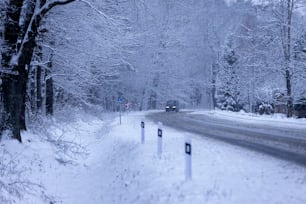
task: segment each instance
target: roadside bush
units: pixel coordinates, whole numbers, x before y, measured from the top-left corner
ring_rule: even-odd
[[[256,113],[257,111],[260,115],[267,114],[265,115],[270,115],[274,113],[274,105],[269,103],[263,102],[262,102],[257,105],[257,109]]]
[[[236,112],[238,112],[243,109],[243,105],[240,104],[239,101],[235,100],[231,95],[227,94],[224,94],[226,95],[217,98],[217,107],[221,109],[222,110],[226,110]]]
[[[294,103],[294,114],[299,118],[306,118],[306,98],[302,98],[298,100]]]

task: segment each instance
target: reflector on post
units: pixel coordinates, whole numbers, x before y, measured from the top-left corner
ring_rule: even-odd
[[[190,139],[187,137],[186,136],[185,143],[185,176],[186,180],[191,179],[192,177],[192,148],[191,139]]]
[[[162,127],[162,123],[160,122],[158,123],[158,127],[157,136],[158,134],[157,143],[157,153],[159,158],[161,158],[162,152],[162,138],[163,134]]]
[[[144,144],[145,140],[145,123],[143,119],[141,122],[141,143]]]

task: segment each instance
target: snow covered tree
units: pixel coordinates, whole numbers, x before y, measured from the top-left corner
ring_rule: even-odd
[[[287,100],[288,111],[287,115],[288,117],[292,117],[293,109],[292,88],[292,33],[291,35],[292,29],[292,18],[295,0],[281,0],[280,3],[280,16],[278,16],[279,20],[280,20],[279,24],[281,32],[281,36],[283,51],[284,57],[286,86],[288,99]]]
[[[294,62],[293,73],[293,92],[295,96],[296,99],[298,100],[302,98],[306,98],[306,91],[305,87],[306,77],[306,35],[304,30],[304,34],[302,31],[300,36],[295,40],[293,50],[293,58]]]
[[[287,117],[291,117],[293,113],[293,95],[292,91],[293,77],[292,79],[293,73],[293,65],[294,67],[293,58],[294,57],[293,50],[293,39],[296,32],[294,24],[294,15],[297,15],[299,7],[305,4],[305,0],[280,0],[276,1],[272,1],[270,2],[273,7],[273,11],[274,17],[277,22],[278,27],[280,32],[279,36],[280,36],[282,50],[283,56],[283,65],[282,65],[284,73],[286,85],[287,109],[288,107]]]
[[[254,104],[263,102],[268,103],[272,103],[273,99],[273,92],[277,90],[286,93],[287,116],[291,117],[293,108],[292,103],[296,93],[301,90],[301,86],[302,60],[298,62],[294,56],[295,51],[294,44],[297,40],[303,27],[302,24],[306,20],[302,18],[303,12],[299,12],[298,8],[306,1],[300,0],[291,1],[283,0],[277,1],[265,1],[265,3],[260,2],[238,1],[232,3],[230,7],[237,9],[241,9],[242,12],[236,12],[240,19],[237,23],[235,28],[230,31],[235,45],[235,54],[240,57],[238,61],[239,71],[240,101],[243,105],[247,100],[250,106],[248,110],[252,111]],[[300,48],[299,54],[303,53]]]
[[[236,53],[236,51],[234,45],[233,38],[230,36],[226,45],[226,46],[223,58],[222,66],[223,66],[221,71],[220,69],[219,78],[220,82],[221,80],[221,84],[219,88],[217,103],[220,108],[224,110],[238,111],[241,110],[242,106],[240,103],[240,95],[241,89],[239,81],[239,57]]]
[[[51,28],[45,35],[45,39],[42,46],[44,54],[48,56],[49,49],[53,51],[52,70],[51,76],[54,83],[55,107],[55,111],[61,109],[64,105],[71,106],[76,106],[87,110],[102,107],[106,110],[116,110],[117,103],[117,98],[121,95],[133,94],[135,91],[126,91],[127,83],[123,83],[130,80],[129,78],[136,70],[129,57],[134,53],[137,48],[138,44],[132,25],[133,7],[133,1],[123,1],[121,2],[104,0],[95,2],[86,1],[82,1],[84,7],[80,8],[79,4],[71,4],[64,7],[59,7],[50,12],[47,19],[44,23],[44,27]]]
[[[67,4],[75,0],[53,0],[49,1],[43,0],[31,1],[33,0],[9,0],[6,12],[6,16],[4,30],[4,39],[6,48],[2,53],[2,67],[1,71],[2,87],[2,100],[4,111],[2,114],[1,127],[1,134],[6,130],[8,130],[12,137],[20,141],[21,143],[22,139],[20,133],[21,130],[26,130],[25,115],[25,107],[27,88],[29,66],[32,59],[33,53],[36,46],[36,38],[42,18],[55,6]]]
[[[231,3],[226,4],[226,2],[222,1],[213,1],[212,5],[208,12],[209,12],[209,16],[207,24],[207,37],[208,45],[211,57],[210,72],[210,82],[209,86],[210,100],[211,107],[213,108],[217,106],[217,97],[220,97],[220,92],[219,88],[222,83],[222,80],[226,77],[222,76],[225,67],[224,64],[224,53],[228,52],[224,50],[228,49],[227,43],[231,37],[232,44],[235,46],[235,53],[238,57],[239,54],[239,60],[237,66],[239,66],[239,71],[236,76],[239,76],[239,83],[243,83],[242,90],[240,90],[240,100],[246,98],[245,94],[246,90],[243,88],[247,87],[245,78],[246,70],[248,67],[244,65],[243,60],[244,62],[245,53],[241,54],[242,50],[247,44],[241,43],[242,29],[243,25],[247,22],[248,16],[251,16],[253,12],[252,7],[252,3],[249,1],[234,1]],[[223,15],[219,15],[220,12]]]

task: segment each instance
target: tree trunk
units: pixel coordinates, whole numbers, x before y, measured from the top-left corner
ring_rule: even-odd
[[[157,107],[157,94],[155,90],[156,90],[159,84],[159,78],[160,78],[159,74],[156,74],[153,80],[152,88],[153,86],[153,89],[149,92],[151,92],[148,100],[148,109],[156,109]]]
[[[5,130],[9,130],[13,137],[21,142],[20,129],[25,129],[25,117],[20,114],[21,111],[25,109],[25,105],[21,105],[24,100],[25,94],[22,93],[24,88],[26,90],[26,83],[23,79],[22,74],[16,75],[10,73],[10,63],[12,56],[17,48],[17,44],[19,33],[20,33],[19,20],[21,12],[21,9],[23,2],[22,0],[11,0],[9,3],[5,25],[4,39],[7,47],[6,51],[2,53],[2,65],[4,69],[7,69],[9,74],[2,74],[2,87],[3,95],[2,93],[3,112],[1,128],[1,133]]]
[[[149,98],[148,105],[148,109],[151,110],[151,109],[153,110],[157,108],[157,96],[156,92],[152,90]]]
[[[292,44],[291,36],[292,16],[293,12],[294,0],[287,0],[287,8],[286,6],[287,12],[286,17],[287,17],[285,25],[283,27],[284,37],[283,42],[285,61],[285,75],[287,94],[287,117],[292,117],[293,113],[293,106],[292,91],[292,87],[291,68],[291,42]]]
[[[49,115],[53,115],[53,82],[52,78],[49,78],[46,82],[46,114]]]
[[[212,68],[211,72],[212,76],[210,77],[212,77],[211,81],[212,79],[211,84],[212,82],[211,87],[211,97],[212,105],[212,109],[215,110],[216,106],[216,80],[217,74],[218,64],[214,63],[212,66]]]
[[[19,22],[20,14],[23,1],[10,1],[12,11],[19,12],[14,14],[14,23],[6,23],[6,29],[13,30],[18,33],[6,32],[5,37],[6,42],[11,49],[7,52],[3,54],[6,56],[5,62],[1,64],[11,73],[2,75],[3,82],[2,86],[3,92],[3,100],[5,119],[2,126],[2,130],[9,130],[12,134],[11,136],[21,142],[22,141],[20,133],[21,130],[26,130],[25,113],[25,105],[27,89],[28,71],[28,67],[31,61],[33,55],[33,51],[35,47],[35,38],[37,34],[37,24],[29,22],[31,21],[27,19],[24,21],[30,25],[23,25],[22,29],[19,28]],[[16,63],[14,61],[12,65],[9,63],[16,51],[15,50],[19,51],[19,55]],[[21,35],[29,35],[27,36],[28,40],[21,45],[19,39],[24,37]],[[32,32],[28,32],[27,34],[24,34],[24,31],[30,26]],[[17,32],[16,27],[20,29]],[[9,8],[8,14],[10,14],[10,10]],[[13,25],[14,29],[11,28]]]
[[[291,90],[292,90],[291,79],[289,68],[287,68],[286,73],[286,81],[287,95],[288,99],[287,97],[287,117],[292,117],[293,115],[293,102]]]
[[[36,110],[36,68],[33,66],[32,65],[30,71],[29,76],[30,82],[29,87],[30,91],[29,95],[30,95],[31,113],[33,114]]]
[[[2,78],[3,82],[2,86],[3,92],[3,103],[5,112],[7,115],[3,125],[3,129],[11,130],[12,137],[16,139],[21,142],[20,130],[26,130],[25,117],[25,99],[26,93],[27,77],[26,73],[22,73],[13,77],[12,75]]]
[[[52,55],[50,59],[49,58],[48,68],[45,72],[46,86],[46,105],[45,103],[46,109],[46,115],[53,115],[53,99],[54,95],[53,88],[53,80],[51,76],[52,62]]]
[[[36,90],[37,88],[36,92],[37,94],[36,99],[36,103],[37,111],[40,112],[41,112],[42,106],[42,88],[41,79],[42,81],[41,77],[42,73],[41,68],[42,67],[38,66],[35,68],[37,69],[36,72]]]

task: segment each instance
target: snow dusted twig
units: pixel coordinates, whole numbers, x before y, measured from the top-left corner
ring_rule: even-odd
[[[133,66],[135,65],[133,65],[129,62],[122,58],[120,61],[121,62],[114,65],[115,66],[126,66],[127,70],[135,72],[138,70]]]
[[[101,15],[111,23],[114,24],[114,19],[110,17],[100,10],[98,9],[88,1],[86,0],[79,0],[79,1],[84,3],[94,10]]]
[[[25,172],[27,172],[30,170],[27,166],[21,165],[20,161],[15,159],[17,156],[14,157],[10,152],[4,148],[0,153],[1,154],[0,165],[0,203],[15,203],[17,199],[23,198],[27,194],[41,194],[46,201],[52,200],[52,198],[44,192],[46,189],[42,184],[33,182],[26,178]],[[20,155],[22,154],[18,154],[18,157]]]
[[[63,5],[68,4],[76,0],[53,0],[55,1],[50,1],[46,2],[46,4],[42,6],[40,10],[39,10],[37,14],[43,16],[48,12],[54,7],[58,5]]]
[[[16,76],[20,74],[16,71],[13,71],[9,69],[0,69],[0,73],[11,75],[15,75]]]

